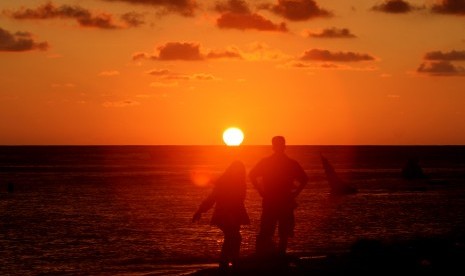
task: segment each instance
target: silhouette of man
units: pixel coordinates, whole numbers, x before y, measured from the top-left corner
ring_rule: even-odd
[[[295,199],[302,190],[308,181],[308,177],[298,162],[288,157],[285,153],[285,138],[282,136],[276,136],[272,138],[272,145],[274,153],[271,156],[261,159],[250,172],[249,177],[252,183],[262,197],[262,210],[260,228],[256,242],[256,250],[258,255],[265,256],[275,252],[273,237],[277,225],[279,234],[278,255],[285,256],[288,242],[288,238],[293,236],[294,224],[294,210],[296,207]],[[300,183],[297,187],[295,182]]]

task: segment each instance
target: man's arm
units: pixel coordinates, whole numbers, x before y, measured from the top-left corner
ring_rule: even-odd
[[[299,180],[299,185],[293,193],[293,197],[297,197],[299,195],[306,185],[308,181],[308,179],[300,181]]]
[[[260,185],[260,183],[258,181],[257,177],[252,177],[250,178],[252,183],[253,187],[257,190],[261,197],[263,197],[264,192],[263,189],[262,185]]]

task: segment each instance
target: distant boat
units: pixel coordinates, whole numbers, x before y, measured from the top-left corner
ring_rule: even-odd
[[[357,188],[353,187],[350,183],[341,179],[336,172],[334,168],[329,162],[323,155],[320,155],[322,163],[330,188],[330,193],[336,195],[353,194],[358,192]]]
[[[409,159],[408,159],[404,167],[402,168],[401,175],[403,179],[416,184],[417,186],[420,183],[432,185],[442,185],[447,184],[450,182],[449,181],[442,179],[433,179],[428,175],[424,173],[423,169],[419,164],[419,159],[414,157]]]
[[[418,158],[410,158],[405,165],[402,170],[402,177],[407,180],[426,179],[430,178],[423,172],[423,170],[419,164],[419,162]]]

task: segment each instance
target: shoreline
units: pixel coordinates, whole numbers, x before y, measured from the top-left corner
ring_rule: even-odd
[[[416,238],[404,241],[388,242],[372,239],[362,239],[355,242],[347,253],[333,254],[311,257],[301,257],[288,254],[285,259],[277,258],[260,259],[253,256],[247,256],[243,257],[237,267],[226,272],[219,271],[217,267],[202,269],[192,273],[188,273],[183,275],[194,276],[236,275],[240,276],[267,275],[299,276],[304,275],[396,275],[465,275],[465,241],[463,237],[431,237],[427,238]]]

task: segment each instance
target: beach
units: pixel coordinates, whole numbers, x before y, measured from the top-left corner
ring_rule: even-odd
[[[243,160],[248,169],[262,157],[271,152],[267,146],[247,147],[234,151],[220,147],[0,147],[0,229],[0,275],[210,275],[214,273],[222,241],[222,232],[209,224],[211,213],[207,213],[198,223],[191,223],[193,213],[212,187],[203,185],[201,179],[218,176],[233,159]],[[294,260],[282,273],[286,275],[336,275],[363,274],[365,270],[381,273],[404,270],[426,275],[435,275],[450,268],[459,269],[463,258],[463,235],[465,228],[464,147],[375,147],[289,146],[288,154],[300,162],[311,180],[297,201],[295,237],[290,241],[288,253]],[[249,185],[245,204],[252,223],[242,228],[241,256],[248,262],[240,273],[244,275],[253,275],[255,269],[269,269],[253,259],[255,240],[260,218],[260,197]],[[324,153],[341,177],[357,184],[358,194],[331,197],[320,160],[320,153]],[[425,189],[410,189],[419,185],[399,179],[402,166],[411,154],[418,155],[425,172],[438,182],[420,182]],[[14,183],[14,191],[8,191],[8,183]]]
[[[465,259],[465,246],[463,238],[438,237],[434,238],[420,238],[403,241],[384,243],[378,240],[360,240],[353,244],[348,253],[311,257],[305,257],[289,256],[285,262],[278,259],[261,260],[254,258],[245,258],[242,264],[226,273],[222,273],[216,268],[204,269],[188,275],[194,276],[223,275],[315,275],[431,275],[462,275],[465,271],[463,263]]]

